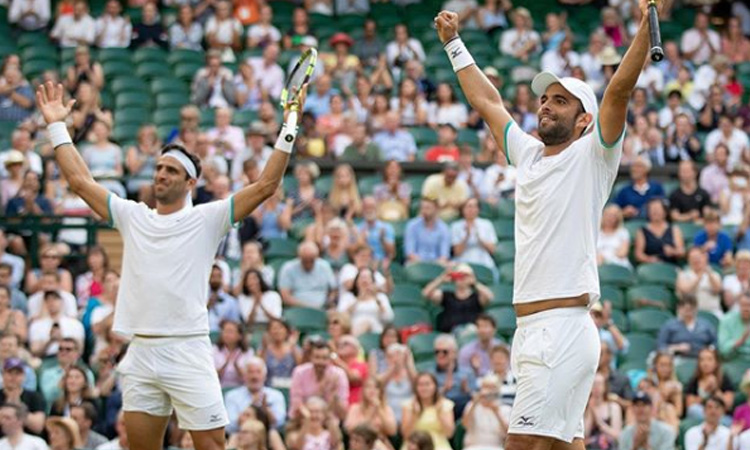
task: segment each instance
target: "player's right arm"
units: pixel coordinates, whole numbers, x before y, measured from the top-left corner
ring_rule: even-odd
[[[61,172],[69,184],[71,191],[82,198],[92,210],[106,221],[110,221],[107,198],[110,192],[95,181],[79,152],[68,137],[67,143],[59,145],[55,148],[56,160]],[[36,93],[37,106],[48,125],[49,129],[53,127],[60,128],[59,124],[63,124],[65,120],[70,113],[75,100],[71,100],[65,103],[63,97],[63,88],[61,84],[53,85],[50,81],[39,86]],[[51,133],[51,139],[53,139],[53,146],[58,145]]]
[[[460,69],[456,73],[460,86],[472,108],[476,110],[488,125],[501,151],[506,152],[506,145],[504,141],[505,128],[512,121],[512,117],[505,107],[500,94],[487,78],[476,64],[472,64],[467,67]],[[450,40],[458,37],[458,14],[448,11],[441,11],[435,19],[435,22],[440,40],[445,45]]]

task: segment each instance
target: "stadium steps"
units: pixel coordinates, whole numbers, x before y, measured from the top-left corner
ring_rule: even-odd
[[[109,258],[110,269],[111,268],[119,272],[121,271],[122,258],[123,254],[123,241],[119,231],[112,229],[100,229],[97,233],[97,241],[99,245],[103,247]]]

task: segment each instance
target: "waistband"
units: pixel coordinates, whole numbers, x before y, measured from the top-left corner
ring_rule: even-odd
[[[588,307],[580,307],[555,308],[547,310],[521,317],[517,317],[517,327],[532,325],[542,321],[562,318],[566,318],[587,316],[589,313]]]
[[[209,340],[209,336],[204,334],[198,334],[196,335],[183,335],[161,336],[149,336],[149,337],[137,335],[133,336],[130,345],[152,347],[170,345],[191,341],[204,340]]]

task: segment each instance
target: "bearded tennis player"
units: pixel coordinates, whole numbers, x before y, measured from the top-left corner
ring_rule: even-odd
[[[225,448],[224,427],[228,422],[217,373],[212,360],[206,302],[209,277],[218,243],[233,225],[241,221],[266,199],[275,193],[286,169],[296,135],[296,125],[282,128],[274,151],[258,181],[242,189],[227,199],[193,207],[189,197],[201,173],[200,161],[178,144],[165,146],[157,162],[154,183],[156,209],[117,197],[96,182],[73,144],[64,122],[75,101],[63,101],[63,86],[48,83],[39,87],[36,93],[37,105],[45,120],[58,165],[73,192],[80,196],[96,213],[120,231],[124,244],[122,275],[115,312],[113,331],[133,338],[127,353],[118,367],[123,395],[123,410],[131,450],[160,450],[168,421],[174,409],[181,428],[190,431],[197,450],[221,450]],[[286,105],[285,116],[292,108],[301,108],[304,101],[304,88],[299,102]]]
[[[477,66],[458,34],[458,15],[444,10],[435,19],[437,31],[468,101],[485,121],[510,164],[517,168],[515,231],[516,255],[515,259],[514,306],[518,320],[512,348],[512,370],[518,381],[517,392],[510,421],[506,450],[583,449],[583,417],[598,363],[600,344],[597,330],[587,308],[600,297],[596,255],[597,234],[603,209],[617,175],[625,129],[627,104],[649,51],[649,26],[646,0],[639,0],[643,17],[634,40],[607,88],[600,106],[591,87],[579,79],[559,77],[544,71],[533,79],[531,87],[541,102],[538,112],[538,139],[522,131],[505,108],[500,95]]]

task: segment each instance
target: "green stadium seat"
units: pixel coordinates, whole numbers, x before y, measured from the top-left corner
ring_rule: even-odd
[[[390,270],[392,278],[395,283],[403,283],[408,282],[408,277],[407,279],[406,271],[402,265],[395,261],[393,261],[390,266]]]
[[[358,187],[361,195],[364,196],[372,194],[376,185],[380,184],[383,180],[382,175],[366,175],[360,177],[358,181]]]
[[[431,128],[427,127],[412,127],[407,129],[416,141],[417,146],[428,145],[433,145],[437,144],[438,140],[437,132]]]
[[[380,346],[380,333],[364,333],[357,338],[362,348],[365,355],[369,355],[370,352]]]
[[[444,267],[436,263],[424,262],[409,263],[405,268],[407,277],[412,283],[423,286],[432,281],[444,272]]]
[[[499,306],[511,306],[513,298],[513,286],[509,284],[496,284],[489,287],[493,293],[493,299],[489,306],[491,308]]]
[[[422,297],[421,292],[422,290],[420,286],[412,283],[399,283],[394,286],[392,293],[391,291],[389,298],[392,306],[408,306],[417,307],[424,306],[425,303]]]
[[[419,362],[434,359],[434,341],[438,334],[439,333],[425,333],[421,334],[417,334],[410,337],[408,341],[408,345],[411,350],[416,362]]]
[[[696,235],[702,230],[702,226],[693,223],[683,222],[679,222],[674,224],[679,228],[683,235],[684,242],[688,243],[692,243]]]
[[[404,178],[404,182],[408,183],[412,188],[412,197],[419,197],[421,193],[421,189],[422,185],[427,177],[427,175],[417,174],[419,175],[409,175]]]
[[[675,365],[675,374],[677,378],[685,387],[693,377],[695,373],[697,365],[697,359],[691,358],[680,358]]]
[[[322,175],[315,180],[315,186],[316,190],[320,192],[323,195],[328,195],[331,189],[333,181],[332,175],[326,174],[327,175]]]
[[[719,332],[718,331],[720,320],[716,315],[712,313],[707,311],[703,311],[699,310],[697,313],[698,317],[707,322],[713,327],[715,332]]]
[[[600,283],[621,287],[627,287],[632,286],[635,280],[632,271],[628,268],[623,266],[612,264],[604,264],[598,268]]]
[[[189,97],[190,91],[189,87],[179,78],[170,76],[166,77],[153,79],[150,84],[150,89],[152,93],[156,95],[164,93],[179,93]]]
[[[429,312],[423,308],[409,307],[396,307],[394,310],[394,316],[393,325],[398,329],[411,326],[417,324],[426,324],[432,326],[433,322]]]
[[[140,64],[136,67],[136,74],[140,77],[149,80],[161,77],[167,77],[172,75],[169,66],[161,62],[151,61],[147,61]]]
[[[125,48],[103,48],[98,51],[97,58],[98,61],[103,64],[112,61],[131,62],[132,56],[131,51]]]
[[[188,63],[201,65],[205,64],[205,53],[201,51],[197,51],[184,49],[174,49],[169,52],[167,58],[167,62],[173,67],[181,63]]]
[[[137,133],[140,127],[140,124],[132,123],[123,123],[117,120],[112,132],[112,139],[118,143],[122,144],[122,143],[134,141],[137,135]]]
[[[134,51],[132,55],[132,61],[136,64],[140,66],[144,63],[156,62],[162,64],[167,59],[168,53],[164,50],[159,47],[142,47]]]
[[[516,328],[516,315],[513,307],[507,306],[509,307],[494,307],[486,310],[486,313],[495,319],[497,326],[497,333],[505,337],[511,338]]]
[[[648,309],[657,308],[667,310],[673,310],[674,306],[674,296],[669,290],[659,285],[641,285],[627,289],[626,297],[629,310],[648,308]]]
[[[628,353],[624,355],[624,361],[631,361],[638,360],[647,361],[650,354],[656,350],[656,339],[651,335],[643,333],[631,333],[626,336],[630,345]]]
[[[496,219],[493,224],[498,240],[513,240],[515,231],[514,220],[512,219],[505,218],[503,219]]]
[[[738,359],[734,360],[722,362],[722,367],[723,371],[731,381],[736,390],[739,390],[739,385],[744,375],[750,368],[750,361],[745,359]]]
[[[22,49],[20,56],[24,62],[35,60],[47,60],[58,61],[59,57],[59,50],[52,46],[30,46]]]
[[[124,92],[117,95],[115,99],[115,104],[117,109],[138,108],[150,108],[151,102],[151,96],[146,92]]]
[[[514,219],[515,217],[515,204],[514,200],[510,199],[506,199],[504,198],[499,201],[497,206],[499,215],[501,218]]]
[[[215,120],[215,110],[210,108],[205,108],[200,111],[200,128],[209,128],[214,126]]]
[[[257,111],[249,110],[240,110],[235,112],[232,119],[232,124],[239,127],[244,128],[248,127],[252,122],[258,119],[258,115]]]
[[[618,371],[623,374],[630,376],[629,373],[632,372],[642,372],[647,370],[648,366],[647,361],[643,360],[634,360],[630,361],[626,361],[618,367]]]
[[[283,314],[284,319],[293,327],[303,333],[307,333],[319,331],[325,329],[327,324],[327,317],[325,312],[319,309],[303,307],[293,307],[284,309]]]
[[[128,61],[118,60],[111,60],[101,64],[103,69],[106,79],[110,80],[118,77],[127,75],[129,76],[133,75],[133,67],[132,63]]]
[[[42,32],[22,32],[18,37],[16,42],[18,47],[22,49],[29,47],[46,46],[50,46],[51,44],[47,34]]]
[[[163,108],[155,111],[153,115],[153,119],[154,123],[158,126],[169,125],[174,127],[179,125],[180,121],[180,108]]]
[[[630,328],[626,314],[622,310],[613,309],[611,312],[611,318],[614,323],[621,332],[627,332]]]
[[[51,70],[57,70],[57,62],[53,60],[41,59],[28,61],[22,64],[22,70],[23,74],[26,78],[30,80],[35,78],[39,76],[46,71]]]
[[[167,139],[177,127],[177,125],[169,124],[157,125],[156,130],[158,138],[163,141]]]
[[[506,283],[512,284],[514,280],[514,262],[509,262],[499,266],[500,281]]]
[[[601,296],[600,301],[603,303],[607,301],[611,303],[613,309],[624,311],[627,310],[627,306],[623,292],[618,287],[610,285],[603,285],[599,287]]]
[[[175,92],[167,92],[156,95],[156,105],[160,108],[180,108],[184,106],[189,103],[189,97],[184,94]]]
[[[478,150],[480,146],[480,142],[478,134],[476,130],[467,128],[462,129],[458,130],[457,141],[459,144],[466,144],[473,148],[473,149]]]
[[[628,312],[627,315],[630,326],[630,330],[634,332],[641,332],[656,335],[664,323],[674,317],[670,312],[650,309],[640,309],[638,310],[633,310]]]
[[[272,238],[267,240],[268,245],[264,252],[264,256],[267,258],[295,258],[297,255],[297,251],[298,243],[293,240],[278,238]]]
[[[493,257],[495,261],[498,265],[508,262],[514,261],[515,255],[515,244],[513,240],[502,240],[497,243]]]
[[[634,240],[636,236],[638,230],[639,230],[648,223],[642,219],[632,219],[625,222],[624,225],[625,228],[629,233],[631,240]]]
[[[142,106],[140,107],[123,109],[121,110],[115,110],[113,114],[115,122],[115,127],[119,124],[140,125],[149,121],[150,113],[148,109]],[[134,134],[132,138],[136,138]]]
[[[115,95],[126,92],[148,93],[148,85],[140,78],[133,76],[122,76],[113,79],[109,84],[110,89]]]
[[[669,288],[674,288],[677,277],[677,266],[667,263],[652,263],[648,264],[641,264],[636,271],[639,282],[647,284],[655,284],[662,285]]]

